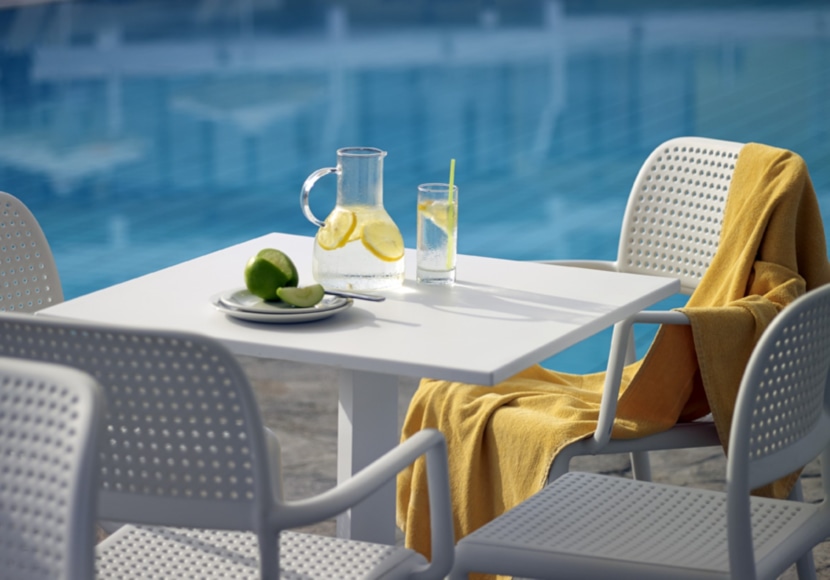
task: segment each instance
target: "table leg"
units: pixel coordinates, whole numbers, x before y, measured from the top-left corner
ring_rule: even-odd
[[[343,481],[398,444],[400,435],[398,421],[398,376],[358,371],[340,370],[339,378],[338,444],[337,473],[338,483]],[[369,497],[337,519],[337,536],[392,545],[395,545],[395,482],[391,481]]]

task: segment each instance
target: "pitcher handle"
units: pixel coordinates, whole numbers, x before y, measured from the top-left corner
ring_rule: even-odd
[[[301,192],[301,205],[304,216],[312,223],[319,227],[323,227],[325,222],[318,219],[313,213],[309,204],[309,198],[310,192],[315,183],[323,176],[338,172],[338,168],[333,167],[319,169],[310,174],[303,184]]]

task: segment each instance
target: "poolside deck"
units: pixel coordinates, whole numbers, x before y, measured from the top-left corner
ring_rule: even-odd
[[[297,499],[318,493],[336,485],[336,449],[337,395],[335,371],[330,368],[243,357],[243,365],[255,388],[266,424],[275,431],[281,442],[286,499]],[[720,449],[708,449],[651,453],[654,480],[662,482],[716,489],[724,489],[725,461]],[[623,475],[628,473],[627,458],[619,456],[606,456],[594,458],[576,458],[571,468]],[[805,497],[809,502],[820,497],[817,460],[807,467],[803,479]],[[818,578],[830,578],[830,540],[813,549]],[[417,385],[417,380],[405,380],[400,383],[400,415],[402,420],[408,402]],[[326,535],[335,535],[335,526],[332,520],[305,530]],[[785,580],[797,579],[795,568],[791,567],[781,578]]]

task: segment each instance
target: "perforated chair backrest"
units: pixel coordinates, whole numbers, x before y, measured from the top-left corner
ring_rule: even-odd
[[[678,278],[683,292],[690,294],[697,286],[717,250],[727,196],[738,155],[744,144],[740,143],[697,137],[682,137],[667,141],[655,149],[641,167],[630,194],[621,232],[618,253],[618,266],[621,271]]]
[[[730,462],[736,462],[736,466],[746,463],[748,489],[753,489],[782,477],[804,465],[819,455],[830,443],[830,391],[828,382],[830,367],[830,284],[811,291],[788,306],[778,315],[759,341],[748,364],[737,401],[730,441]]]
[[[63,301],[63,292],[55,260],[45,235],[35,217],[25,204],[17,198],[5,192],[0,191],[0,311],[33,312]]]
[[[95,506],[97,474],[97,444],[103,417],[103,398],[96,382],[88,375],[70,368],[0,357],[0,497],[0,577],[21,580],[87,580],[93,577]]]
[[[731,428],[727,469],[727,486],[731,560],[733,568],[753,563],[749,497],[750,491],[796,471],[827,450],[830,445],[830,311],[830,284],[808,293],[784,308],[763,334],[748,363],[740,388]],[[754,577],[754,572],[748,571],[735,574],[733,569],[733,577]],[[822,465],[825,476],[827,466]]]
[[[105,438],[100,447],[101,483],[99,510],[100,518],[160,525],[250,530],[265,534],[274,508],[264,431],[250,384],[234,356],[218,342],[205,336],[185,333],[134,329],[9,313],[0,315],[0,355],[67,364],[90,373],[102,386],[108,397]]]

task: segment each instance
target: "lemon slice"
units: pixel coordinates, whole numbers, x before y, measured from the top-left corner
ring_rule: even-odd
[[[357,223],[357,219],[355,213],[349,210],[341,209],[336,209],[326,218],[324,226],[319,229],[316,238],[320,247],[326,250],[335,250],[345,245],[354,231]]]
[[[445,201],[428,200],[418,204],[418,211],[431,221],[445,233],[449,233],[455,229],[455,215],[454,206]]]
[[[396,261],[402,258],[404,254],[404,242],[399,230],[394,224],[386,221],[375,221],[367,223],[363,226],[362,237],[362,241],[365,247],[377,257],[382,260],[390,262]]]
[[[362,237],[362,233],[363,227],[362,222],[365,221],[365,216],[355,211],[356,219],[356,224],[346,242],[344,243],[350,243],[354,241],[358,240]]]

